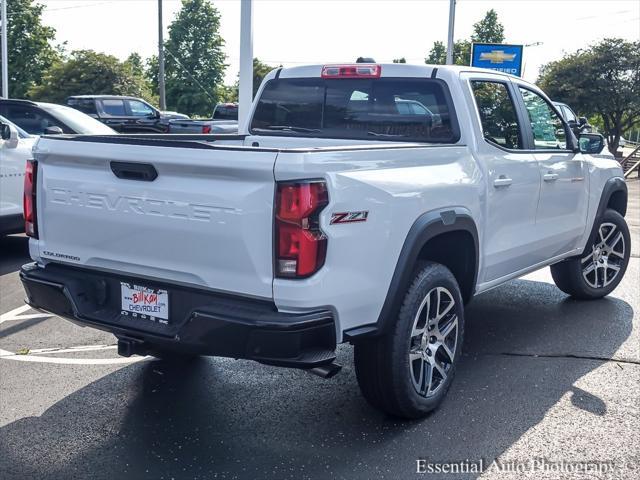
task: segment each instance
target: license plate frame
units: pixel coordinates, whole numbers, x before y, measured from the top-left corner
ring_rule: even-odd
[[[131,318],[135,318],[154,322],[166,325],[169,324],[169,292],[164,289],[155,288],[128,282],[120,282],[121,286],[121,298],[120,302],[122,315]]]

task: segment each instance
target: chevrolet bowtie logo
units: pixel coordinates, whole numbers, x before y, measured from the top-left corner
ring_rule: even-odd
[[[513,61],[517,54],[508,54],[503,51],[505,50],[493,50],[490,52],[484,52],[480,53],[480,60],[489,60],[493,64],[503,63],[506,61]]]

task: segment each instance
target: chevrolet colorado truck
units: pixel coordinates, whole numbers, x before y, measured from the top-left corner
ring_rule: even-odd
[[[22,267],[21,277],[31,306],[116,335],[120,354],[207,355],[247,359],[273,365],[306,369],[328,377],[338,370],[335,353],[338,343],[354,344],[355,369],[361,390],[370,404],[398,417],[419,418],[437,406],[450,388],[464,340],[464,306],[473,296],[548,265],[559,288],[575,298],[596,299],[608,294],[620,283],[629,262],[630,236],[624,217],[628,191],[616,161],[590,155],[601,148],[602,136],[590,133],[576,138],[556,108],[536,86],[509,75],[467,67],[388,64],[321,65],[276,69],[264,79],[254,102],[247,130],[238,135],[54,136],[40,138],[28,165],[25,187],[25,217],[33,262]]]

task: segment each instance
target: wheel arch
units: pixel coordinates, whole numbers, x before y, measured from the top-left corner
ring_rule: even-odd
[[[444,265],[451,270],[460,286],[465,304],[473,295],[477,281],[479,258],[479,248],[478,231],[470,211],[461,207],[434,210],[423,214],[413,224],[406,237],[397,262],[383,306],[376,322],[345,331],[344,338],[350,341],[357,337],[374,336],[385,332],[400,309],[404,293],[410,284],[416,265],[422,260],[430,260]],[[461,246],[462,255],[458,250],[451,256],[451,250]]]
[[[583,249],[583,252],[593,243],[595,234],[594,229],[599,220],[607,209],[612,209],[625,216],[627,210],[628,196],[628,191],[626,183],[622,177],[614,177],[609,179],[605,182],[591,228],[591,232]]]

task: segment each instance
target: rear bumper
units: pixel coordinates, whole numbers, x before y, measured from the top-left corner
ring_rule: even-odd
[[[138,345],[132,351],[139,353],[161,349],[187,353],[248,359],[268,364],[296,368],[310,368],[331,363],[335,360],[336,339],[334,318],[331,312],[322,310],[295,314],[278,312],[273,302],[243,298],[154,281],[53,264],[43,267],[30,263],[22,267],[20,277],[27,295],[27,303],[32,307],[49,312],[79,324],[111,332],[129,345]],[[120,281],[168,290],[170,304],[169,321],[166,325],[121,314],[120,297]]]

